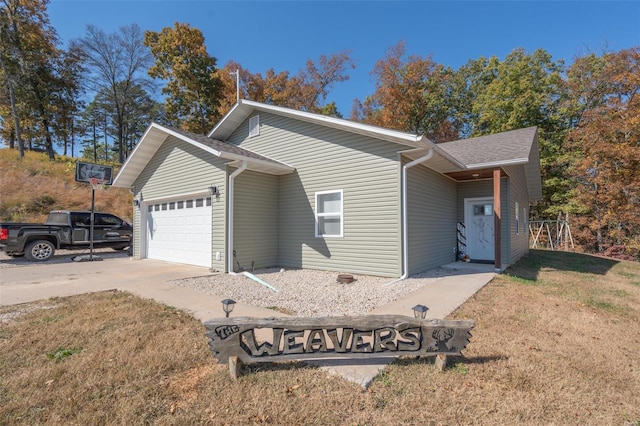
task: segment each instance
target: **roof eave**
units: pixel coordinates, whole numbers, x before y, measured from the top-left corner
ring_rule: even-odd
[[[237,101],[232,107],[221,119],[215,126],[207,135],[207,137],[213,138],[213,136],[226,122],[228,117],[235,113],[235,111],[239,109],[240,107],[240,102],[242,101]]]
[[[131,163],[135,161],[139,155],[139,152],[144,149],[143,143],[149,136],[152,131],[162,128],[155,123],[151,123],[132,151],[123,164],[111,185],[114,187],[130,188],[139,174],[134,171],[131,173]],[[157,147],[152,151],[157,151]],[[132,173],[136,176],[131,177]],[[162,143],[161,141],[158,146]]]
[[[529,161],[528,158],[519,158],[515,159],[491,162],[471,164],[465,165],[465,169],[469,170],[490,168],[492,167],[513,166],[526,164]]]
[[[232,108],[221,120],[207,136],[224,140],[228,138],[235,128],[250,115],[252,111],[263,111],[293,118],[299,120],[346,131],[353,133],[361,134],[399,144],[418,148],[429,147],[431,146],[425,142],[426,138],[421,135],[416,135],[399,131],[381,128],[348,120],[271,105],[245,100],[241,100],[232,107]],[[240,115],[236,125],[231,124],[230,127],[227,123],[232,120],[232,115]]]
[[[246,161],[250,164],[249,169],[252,169],[251,165],[257,165],[259,169],[264,170],[268,170],[272,173],[278,175],[294,173],[295,169],[294,167],[278,162],[272,162],[254,158],[226,152],[221,152],[220,158],[228,159],[234,161]]]

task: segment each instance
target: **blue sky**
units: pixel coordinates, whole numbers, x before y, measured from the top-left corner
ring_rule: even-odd
[[[350,71],[350,80],[336,85],[327,101],[336,101],[339,111],[347,118],[350,114],[353,98],[363,99],[374,92],[374,82],[370,75],[376,62],[384,56],[387,49],[403,40],[407,44],[407,53],[423,56],[431,55],[436,62],[456,69],[471,59],[496,55],[502,59],[516,48],[524,48],[528,53],[543,47],[557,60],[563,59],[570,64],[575,57],[590,51],[600,53],[604,48],[613,51],[640,45],[640,1],[420,1],[281,1],[137,1],[51,0],[48,10],[51,23],[56,29],[63,44],[84,34],[89,23],[111,33],[120,26],[136,23],[144,30],[160,31],[164,27],[171,27],[176,21],[185,22],[203,31],[209,54],[217,58],[219,67],[232,59],[253,73],[263,73],[270,68],[294,73],[303,68],[307,59],[315,60],[321,55],[350,49],[357,68]]]

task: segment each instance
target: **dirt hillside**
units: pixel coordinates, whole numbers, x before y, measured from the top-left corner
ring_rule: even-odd
[[[75,182],[74,178],[76,158],[58,157],[52,161],[43,153],[27,151],[21,160],[17,150],[7,149],[0,149],[0,221],[41,222],[45,220],[49,211],[58,209],[79,210],[89,210],[91,206],[91,188],[89,184]],[[132,196],[127,189],[109,187],[105,190],[97,190],[95,194],[95,210],[112,213],[128,221],[132,221]],[[114,173],[118,172],[119,166],[114,166]]]

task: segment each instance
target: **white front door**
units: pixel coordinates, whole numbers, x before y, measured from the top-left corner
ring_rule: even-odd
[[[495,254],[494,250],[495,246],[493,204],[493,197],[485,198],[473,198],[465,199],[465,219],[467,254],[471,260],[494,261]]]

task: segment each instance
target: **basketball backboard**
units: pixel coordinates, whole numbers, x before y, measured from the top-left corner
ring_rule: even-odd
[[[85,182],[89,183],[89,179],[92,178],[102,179],[105,180],[105,184],[110,185],[112,184],[113,171],[113,167],[109,166],[91,163],[77,162],[76,167],[75,180],[79,182]]]

